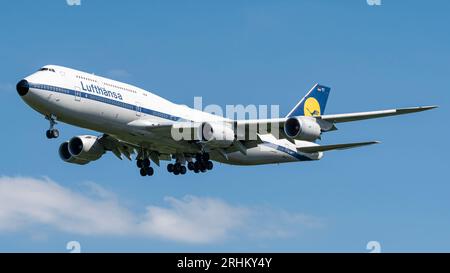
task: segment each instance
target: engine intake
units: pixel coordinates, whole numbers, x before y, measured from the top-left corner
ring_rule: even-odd
[[[287,119],[284,126],[284,131],[287,136],[293,139],[311,141],[313,141],[320,137],[321,133],[321,129],[319,124],[313,118],[305,117],[292,117]]]
[[[60,158],[66,162],[78,164],[83,165],[96,160],[100,158],[105,152],[103,145],[99,142],[98,138],[94,136],[84,135],[86,136],[79,136],[73,137],[70,141],[62,143],[59,148],[59,152]]]
[[[62,160],[66,162],[71,163],[82,165],[84,165],[90,162],[90,161],[85,160],[77,158],[71,155],[70,151],[69,150],[69,141],[62,143],[59,148],[59,155]]]
[[[232,145],[235,139],[234,130],[227,124],[223,122],[204,122],[201,127],[201,137],[202,141],[207,142],[208,146],[221,147],[228,147]]]

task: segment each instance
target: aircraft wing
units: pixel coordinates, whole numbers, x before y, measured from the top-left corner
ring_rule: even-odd
[[[171,133],[172,128],[188,128],[188,135],[194,140],[201,123],[192,123],[188,121],[177,122],[157,123],[147,120],[138,119],[127,124],[134,129],[136,133],[141,133],[143,138],[157,140],[160,146],[164,144],[169,148],[175,151],[189,148],[190,151],[198,150],[199,146],[193,141],[173,141]],[[233,123],[238,137],[244,136],[244,141],[235,141],[231,150],[238,150],[244,153],[246,149],[254,146],[259,142],[258,135],[270,133],[280,139],[288,139],[284,132],[284,126],[287,118],[276,118],[272,119],[232,120],[224,121],[227,123]],[[430,110],[438,106],[422,106],[420,107],[402,108],[386,110],[340,114],[325,115],[310,117],[315,118],[323,131],[327,131],[336,130],[335,123],[355,121],[376,118],[399,115]],[[378,143],[376,142],[362,143],[338,144],[334,145],[320,146],[322,148],[312,147],[306,147],[300,149],[321,151],[350,148]]]
[[[124,156],[128,159],[131,160],[131,155],[136,153],[136,152],[139,148],[139,146],[124,142],[112,136],[105,134],[104,135],[100,137],[100,142],[106,150],[110,151],[117,157],[122,160],[122,156]]]
[[[326,145],[310,146],[297,148],[298,152],[310,153],[321,152],[333,150],[340,150],[353,148],[381,143],[378,141],[370,141],[368,142],[362,142],[352,143],[338,144]]]
[[[402,108],[394,109],[352,113],[340,114],[336,114],[317,116],[314,117],[319,124],[323,131],[331,131],[337,128],[333,125],[337,123],[354,121],[393,116],[419,112],[437,108],[437,106],[421,106],[419,107]],[[244,128],[248,136],[248,131],[256,131],[262,134],[261,129],[267,132],[274,132],[275,130],[279,130],[279,138],[286,138],[284,131],[284,125],[287,119],[288,118],[277,118],[273,119],[245,120],[239,120],[235,121],[236,128]]]
[[[399,115],[424,111],[432,109],[437,108],[437,106],[422,106],[418,107],[402,108],[396,109],[384,110],[364,112],[341,114],[323,115],[316,118],[330,122],[337,123],[355,121],[369,119]]]
[[[257,140],[257,134],[262,134],[271,133],[279,136],[279,138],[286,138],[283,128],[287,118],[276,118],[272,119],[260,119],[238,120],[234,121],[234,125],[237,131],[236,135],[240,136],[244,135],[248,137],[249,135],[252,139],[249,140]]]

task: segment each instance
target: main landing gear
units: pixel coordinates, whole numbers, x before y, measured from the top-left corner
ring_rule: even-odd
[[[171,163],[167,165],[167,170],[175,175],[182,175],[186,174],[187,170],[187,168],[183,165],[180,163],[178,162],[174,164]]]
[[[172,163],[167,165],[167,168],[168,172],[172,173],[175,175],[186,174],[187,170],[187,169],[196,173],[205,172],[208,170],[212,170],[213,168],[213,162],[209,160],[210,158],[208,153],[205,153],[201,154],[197,154],[195,157],[195,162],[190,160],[187,164],[187,168],[179,162],[172,164]]]
[[[137,166],[140,170],[140,175],[143,176],[151,176],[154,174],[154,170],[150,165],[150,160],[147,158],[143,159],[137,159],[136,164]]]
[[[179,155],[176,159],[176,163],[171,163],[167,165],[167,169],[169,173],[173,173],[175,175],[185,175],[188,170],[192,171],[196,173],[203,173],[209,170],[213,170],[213,164],[208,153],[201,153],[203,154],[198,154],[193,158],[190,157],[186,159],[183,155]],[[143,158],[141,153],[136,161],[137,166],[140,170],[140,175],[144,177],[145,176],[152,176],[154,173],[154,169],[150,166],[151,162],[149,158]],[[186,161],[188,161],[186,167]]]
[[[213,168],[213,162],[209,160],[210,158],[209,154],[208,153],[205,153],[201,154],[197,154],[195,158],[196,158],[196,161],[194,162],[189,162],[192,164],[188,164],[188,166],[189,170],[193,171],[196,173],[202,172],[203,173],[207,171],[208,170],[212,170]]]
[[[46,119],[49,120],[50,126],[48,130],[46,132],[46,137],[49,139],[58,138],[59,136],[59,132],[56,128],[55,130],[54,127],[57,123],[56,121],[56,117],[53,115],[49,115],[51,116],[46,116]]]

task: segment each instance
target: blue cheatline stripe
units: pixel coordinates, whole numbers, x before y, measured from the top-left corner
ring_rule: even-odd
[[[85,92],[49,85],[29,83],[30,88],[39,89],[41,90],[55,92],[63,94],[75,96],[77,94],[79,97],[92,100],[119,107],[137,112],[141,108],[139,112],[169,120],[178,121],[182,120],[182,118],[165,113],[150,109],[123,102]]]
[[[55,92],[63,94],[75,96],[76,92],[79,92],[79,96],[83,98],[92,100],[134,111],[137,111],[139,107],[135,105],[119,101],[88,93],[60,87],[48,85],[40,84],[29,83],[30,88],[39,89],[41,90]],[[298,153],[283,146],[277,145],[273,143],[269,142],[264,142],[263,145],[270,147],[277,150],[285,153],[301,161],[311,161],[312,159]],[[140,112],[148,114],[154,116],[174,121],[178,121],[183,118],[142,107],[140,107]]]
[[[296,152],[283,146],[275,144],[270,142],[264,141],[263,144],[264,145],[277,150],[285,153],[299,160],[300,161],[311,161],[314,160],[310,158]]]

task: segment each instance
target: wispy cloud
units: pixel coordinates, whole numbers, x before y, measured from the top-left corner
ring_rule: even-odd
[[[85,184],[90,190],[86,193],[75,191],[65,187],[47,178],[40,179],[23,177],[0,177],[0,233],[28,230],[40,225],[44,225],[63,232],[92,236],[103,235],[128,236],[136,236],[163,239],[186,243],[208,243],[220,241],[236,233],[241,236],[254,237],[283,237],[291,235],[300,229],[320,226],[320,220],[301,214],[289,213],[285,211],[265,208],[251,208],[232,205],[220,199],[205,197],[198,197],[189,195],[182,198],[165,197],[166,206],[148,205],[142,214],[134,212],[120,203],[115,195],[93,182]]]
[[[297,213],[290,212],[280,209],[273,209],[275,208],[264,206],[266,207],[256,207],[252,209],[251,218],[248,222],[247,229],[249,235],[253,238],[280,239],[286,239],[300,235],[306,231],[312,229],[321,229],[325,227],[325,223],[324,219],[303,213],[295,212]]]
[[[192,196],[187,196],[181,199],[177,199],[172,197],[166,197],[165,201],[169,204],[169,208],[163,208],[155,206],[148,207],[142,226],[142,230],[150,235],[154,234],[163,238],[194,243],[206,243],[219,240],[226,238],[227,234],[231,231],[243,225],[246,217],[249,213],[248,209],[232,206],[220,200],[211,198],[203,198]]]
[[[39,224],[43,224],[51,226],[61,231],[86,235],[101,234],[127,234],[134,219],[130,212],[122,207],[115,200],[98,198],[94,199],[68,189],[48,179],[20,178],[2,177],[0,180],[0,230],[12,231],[24,228],[28,228]]]

